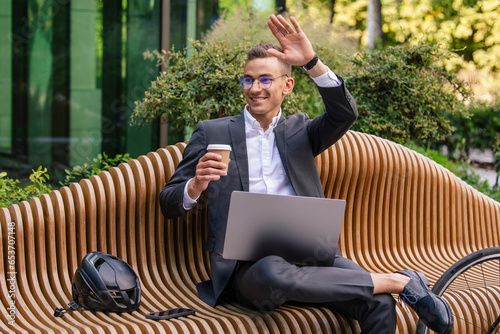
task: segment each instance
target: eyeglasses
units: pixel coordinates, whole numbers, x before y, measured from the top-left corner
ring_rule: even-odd
[[[289,77],[286,73],[282,75],[274,78],[270,78],[269,76],[261,76],[257,79],[259,87],[263,89],[269,89],[272,85],[272,81],[279,78],[285,76]],[[239,81],[240,85],[243,90],[247,90],[251,89],[255,80],[249,77],[243,77],[239,79]]]

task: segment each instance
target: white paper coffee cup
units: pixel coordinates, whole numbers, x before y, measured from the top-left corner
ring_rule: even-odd
[[[221,162],[225,163],[227,166],[229,163],[229,158],[231,150],[232,150],[230,145],[224,144],[211,144],[207,146],[207,151],[210,152],[220,154],[222,157]],[[227,169],[226,167],[226,171],[227,173]]]

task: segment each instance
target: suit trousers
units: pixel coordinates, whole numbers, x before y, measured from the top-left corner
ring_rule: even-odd
[[[344,314],[359,321],[363,333],[396,333],[397,317],[394,298],[389,294],[381,294],[373,295],[373,284],[370,274],[350,260],[337,255],[333,267],[300,266],[292,264],[278,256],[268,256],[256,262],[239,262],[232,278],[231,290],[238,302],[245,306],[265,312],[272,311],[277,307],[287,302],[296,302],[324,306]]]

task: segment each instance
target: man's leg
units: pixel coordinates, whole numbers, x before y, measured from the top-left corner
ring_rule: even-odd
[[[397,315],[395,307],[396,302],[392,295],[387,293],[373,295],[373,299],[369,301],[359,300],[354,300],[347,302],[342,302],[334,301],[324,304],[324,306],[333,309],[359,321],[363,333],[395,333],[397,324]],[[335,265],[346,269],[359,270],[364,270],[350,260],[342,257],[336,259]]]
[[[263,311],[270,311],[288,301],[292,301],[308,303],[327,303],[331,307],[360,321],[361,326],[365,333],[394,333],[396,324],[396,313],[392,296],[384,294],[373,296],[373,285],[370,274],[351,261],[341,257],[337,258],[333,267],[303,267],[294,265],[277,256],[269,256],[255,263],[246,263],[239,266],[235,276],[235,292],[239,300],[244,304]]]

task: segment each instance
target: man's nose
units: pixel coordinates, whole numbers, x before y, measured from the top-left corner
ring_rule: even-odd
[[[260,87],[259,80],[260,79],[254,79],[253,81],[252,88],[251,86],[250,91],[254,91],[253,90],[257,91],[261,91],[263,89]]]

